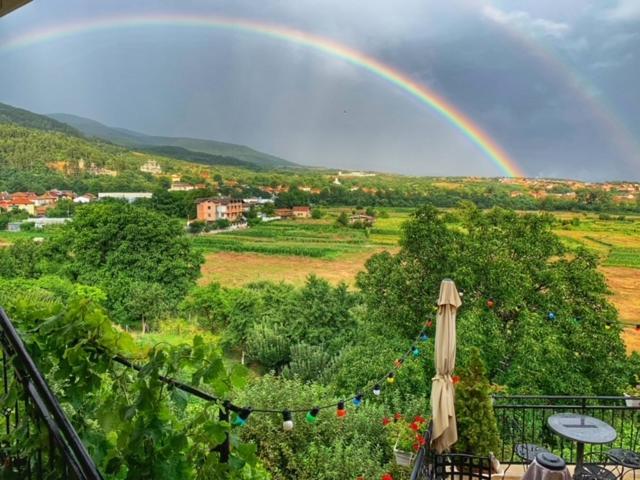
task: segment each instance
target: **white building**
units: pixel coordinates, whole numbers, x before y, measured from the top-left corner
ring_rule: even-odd
[[[162,169],[160,165],[154,160],[148,160],[147,162],[140,167],[140,171],[153,174],[160,174],[162,173]]]
[[[147,199],[152,198],[152,193],[148,192],[102,192],[98,193],[98,200],[111,198],[112,199],[116,199],[125,200],[131,203],[135,202],[137,200],[146,198]]]

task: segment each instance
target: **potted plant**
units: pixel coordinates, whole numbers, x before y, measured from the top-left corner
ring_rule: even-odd
[[[636,382],[637,382],[635,386],[630,386],[624,390],[624,396],[626,397],[625,401],[627,406],[630,407],[640,408],[640,380],[636,376]]]
[[[388,431],[388,438],[393,447],[395,459],[397,464],[405,467],[410,466],[414,459],[417,451],[425,444],[424,434],[427,423],[425,419],[419,416],[415,417],[413,421],[407,421],[400,414],[396,414],[393,421],[385,420],[384,422]]]

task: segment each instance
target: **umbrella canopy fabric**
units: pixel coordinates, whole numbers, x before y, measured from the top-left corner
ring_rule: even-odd
[[[451,376],[455,367],[456,351],[456,316],[457,310],[462,304],[460,297],[454,282],[448,279],[441,282],[440,293],[438,301],[438,312],[436,318],[435,358],[436,375],[432,381],[431,401],[433,426],[432,439],[432,445],[438,454],[447,451],[457,440],[457,431],[454,402],[454,388]]]

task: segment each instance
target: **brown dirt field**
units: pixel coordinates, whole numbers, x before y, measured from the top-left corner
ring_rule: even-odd
[[[609,286],[613,293],[610,299],[619,311],[621,321],[626,324],[633,325],[640,324],[640,269],[621,267],[602,267],[601,270],[605,275]],[[636,351],[640,352],[640,331],[636,331],[633,327],[624,329],[622,337],[627,347],[628,352]]]
[[[627,349],[629,353],[636,351],[636,352],[640,352],[640,331],[636,331],[635,328],[628,328],[624,330],[622,337],[626,345]]]
[[[386,249],[378,248],[370,251],[353,254],[345,254],[336,259],[323,259],[295,256],[266,255],[255,253],[221,252],[207,254],[202,269],[202,276],[199,282],[202,286],[215,281],[228,286],[241,286],[250,282],[263,281],[284,281],[298,285],[303,284],[307,276],[313,273],[335,284],[343,282],[354,286],[356,273],[363,270],[365,261],[372,255]]]
[[[613,293],[610,299],[619,311],[621,319],[624,323],[634,325],[640,323],[640,269],[621,267],[601,267],[601,270],[605,275],[608,284]]]

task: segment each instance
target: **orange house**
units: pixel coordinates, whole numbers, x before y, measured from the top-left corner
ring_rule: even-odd
[[[243,204],[242,200],[238,200],[227,198],[208,198],[198,200],[197,207],[197,220],[208,222],[212,222],[221,219],[225,219],[232,222],[237,220],[243,213]]]

